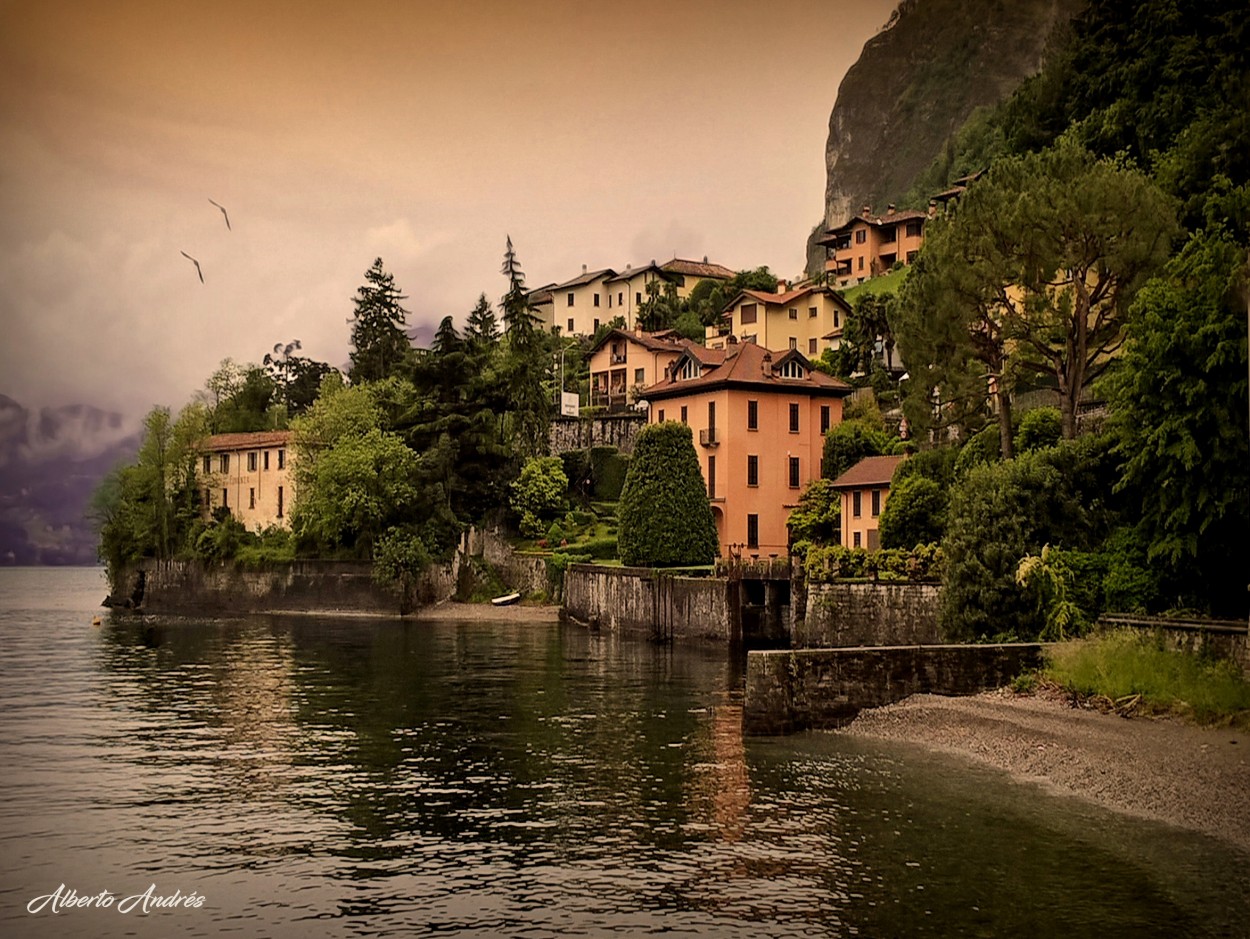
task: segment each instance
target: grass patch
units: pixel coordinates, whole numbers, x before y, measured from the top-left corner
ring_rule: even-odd
[[[910,271],[910,267],[905,267],[897,271],[893,271],[867,280],[864,283],[845,288],[840,291],[843,298],[852,305],[859,296],[887,293],[896,293],[898,289]]]
[[[1068,691],[1078,695],[1103,697],[1117,703],[1140,697],[1142,710],[1183,715],[1200,724],[1250,726],[1250,685],[1236,663],[1163,648],[1151,638],[1125,629],[1093,638],[1056,644],[1048,649],[1046,676]]]

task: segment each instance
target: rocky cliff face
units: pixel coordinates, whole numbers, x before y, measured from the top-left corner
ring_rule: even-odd
[[[938,156],[946,142],[976,108],[1000,103],[1027,77],[1039,71],[1046,42],[1056,25],[1068,20],[1085,5],[1078,0],[904,0],[885,28],[868,42],[840,86],[831,117],[826,153],[827,173],[824,223],[827,228],[843,224],[866,204],[882,210],[889,201],[900,202],[917,176]]]

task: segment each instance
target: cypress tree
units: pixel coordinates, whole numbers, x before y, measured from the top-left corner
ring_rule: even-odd
[[[690,428],[678,422],[668,421],[646,427],[640,432],[630,463],[619,505],[618,547],[621,559],[628,566],[678,566],[711,564],[718,552],[717,533]]]

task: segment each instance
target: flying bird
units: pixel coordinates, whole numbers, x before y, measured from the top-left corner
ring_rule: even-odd
[[[232,230],[227,212],[225,208],[210,198],[207,200],[220,210],[225,220],[228,230]]]
[[[195,266],[202,284],[204,280],[200,264],[197,260],[184,251],[179,251],[183,256],[192,261]]]

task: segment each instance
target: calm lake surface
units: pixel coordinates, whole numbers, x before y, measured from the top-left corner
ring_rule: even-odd
[[[741,737],[741,671],[722,650],[663,648],[554,624],[438,623],[309,617],[206,620],[118,616],[98,608],[106,588],[99,570],[0,568],[0,936],[576,936],[665,934],[700,936],[1245,936],[1250,934],[1250,857],[1211,839],[1106,812],[923,749],[816,734],[761,740]],[[27,911],[62,886],[90,899],[110,891],[111,905]]]

